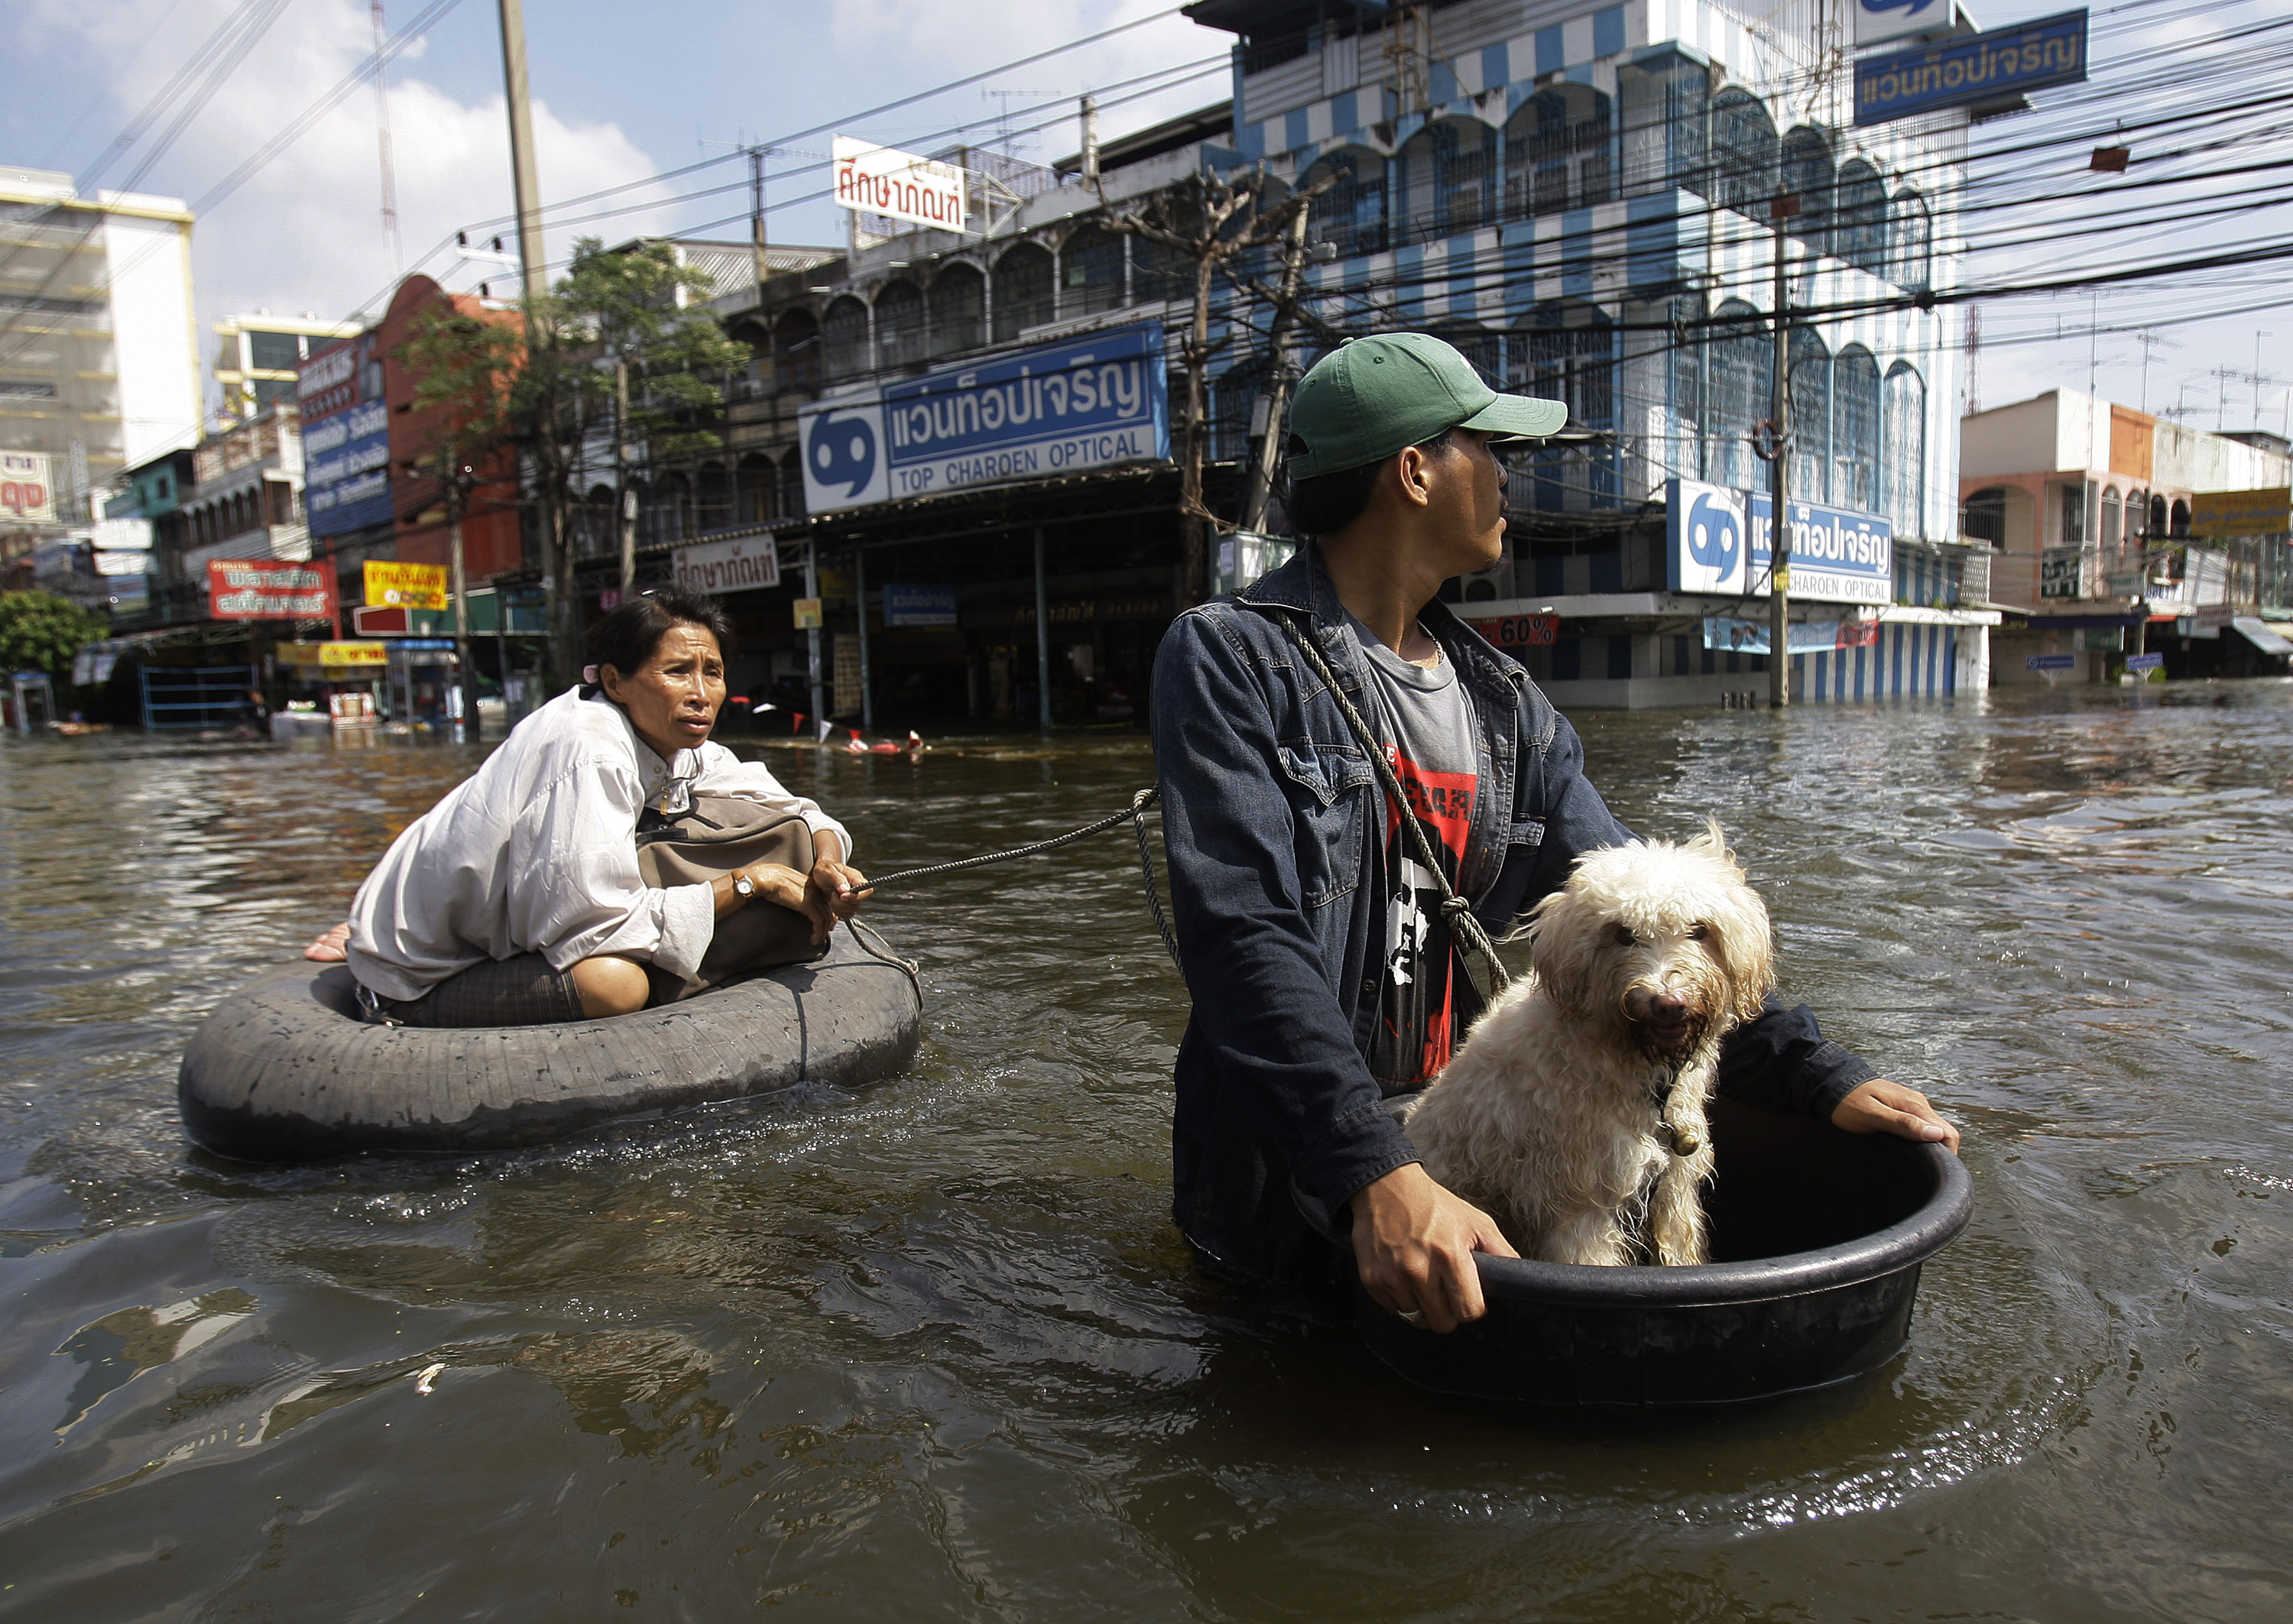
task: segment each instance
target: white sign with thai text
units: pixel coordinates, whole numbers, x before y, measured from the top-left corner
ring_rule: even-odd
[[[776,539],[769,534],[680,547],[673,553],[675,582],[682,589],[710,595],[779,586],[781,581]]]
[[[838,206],[952,232],[967,233],[968,173],[946,163],[839,135],[832,142],[833,198]]]

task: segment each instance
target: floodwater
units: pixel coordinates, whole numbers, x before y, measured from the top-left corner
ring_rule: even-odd
[[[1931,1090],[1964,1127],[1979,1206],[1971,1228],[1926,1273],[1910,1352],[1851,1388],[1739,1411],[1674,1417],[1495,1413],[1404,1388],[1333,1319],[1233,1293],[1195,1273],[1166,1216],[1168,1071],[1185,1002],[1152,932],[1125,834],[883,901],[874,917],[925,967],[928,1036],[912,1071],[871,1089],[628,1129],[518,1156],[255,1171],[187,1150],[172,1102],[175,1059],[190,1030],[236,984],[334,919],[366,864],[477,758],[457,747],[296,749],[98,738],[0,745],[0,1617],[44,1620],[728,1619],[923,1620],[2269,1620],[2293,1615],[2289,1280],[2293,686],[2253,683],[1880,708],[1587,716],[1591,768],[1629,822],[1678,836],[1715,812],[1745,849],[1779,924],[1787,988],[1889,1074]],[[1151,771],[1134,737],[954,742],[916,761],[774,749],[776,770],[839,810],[878,871],[1012,844],[1115,809]]]

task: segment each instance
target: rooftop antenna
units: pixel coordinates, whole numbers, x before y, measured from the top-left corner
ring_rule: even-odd
[[[2164,338],[2152,330],[2145,329],[2135,334],[2135,342],[2143,347],[2141,402],[2138,409],[2146,414],[2147,376],[2154,349],[2158,347],[2180,347],[2172,342]]]
[[[403,264],[396,205],[386,73],[385,0],[371,0],[370,12],[374,43],[377,113],[380,170],[382,223],[389,248],[394,282],[402,275]]]

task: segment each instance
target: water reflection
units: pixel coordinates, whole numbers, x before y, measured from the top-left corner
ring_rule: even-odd
[[[1750,860],[1783,934],[1787,986],[1891,1074],[1937,1092],[1966,1125],[1980,1204],[1974,1227],[1927,1270],[1913,1350],[1873,1382],[1778,1406],[1691,1418],[1495,1414],[1404,1390],[1314,1305],[1244,1299],[1194,1275],[1167,1220],[1168,1068],[1184,1014],[1120,837],[882,901],[880,920],[925,969],[930,1026],[918,1066],[884,1085],[604,1131],[572,1144],[498,1158],[255,1171],[185,1151],[169,1087],[184,1033],[230,988],[333,918],[363,865],[476,759],[468,749],[169,749],[111,739],[0,747],[0,1263],[12,1315],[0,1331],[0,1613],[97,1619],[152,1612],[575,1614],[612,1604],[706,1617],[771,1602],[829,1616],[2267,1616],[2287,1602],[2281,1388],[2293,1142],[2275,1098],[2287,1067],[2288,692],[2248,684],[2189,704],[2043,695],[1989,707],[1584,717],[1594,775],[1635,828],[1675,836],[1717,814]],[[1136,739],[981,741],[908,761],[775,749],[774,769],[846,816],[878,871],[1018,843],[1115,808],[1152,771]]]

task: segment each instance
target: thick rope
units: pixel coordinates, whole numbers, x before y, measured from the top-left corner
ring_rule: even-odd
[[[1403,788],[1381,742],[1342,689],[1328,661],[1292,619],[1284,616],[1278,621],[1323,680],[1359,744],[1373,763],[1402,826],[1410,832],[1421,865],[1430,874],[1443,898],[1439,911],[1461,945],[1484,960],[1493,996],[1507,989],[1512,978],[1497,957],[1495,946],[1467,901],[1457,894],[1442,870],[1421,822],[1408,805]]]
[[[1144,812],[1159,800],[1159,788],[1150,787],[1137,792],[1125,810],[1054,837],[1003,851],[944,863],[903,870],[879,877],[860,889],[863,893],[909,882],[975,869],[1041,854],[1109,830],[1127,821],[1134,825],[1145,890],[1156,925],[1174,966],[1179,964],[1179,949],[1158,893]]]

